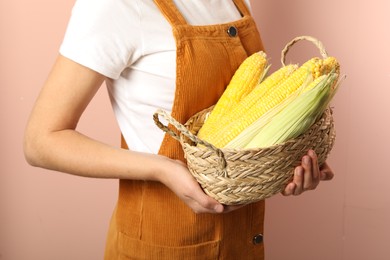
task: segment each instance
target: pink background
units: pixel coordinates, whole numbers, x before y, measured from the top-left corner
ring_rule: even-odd
[[[390,173],[388,165],[389,155],[390,67],[388,63],[390,59],[390,2],[386,0],[333,0],[323,1],[301,0],[290,1],[274,0],[252,0],[254,15],[262,32],[262,36],[275,70],[279,65],[280,51],[289,40],[298,35],[311,35],[320,39],[330,54],[339,58],[347,78],[333,102],[337,133],[336,145],[329,160],[337,175],[332,182],[324,183],[314,192],[310,192],[298,197],[284,197],[279,195],[267,200],[265,243],[267,259],[338,260],[384,260],[389,258],[390,226],[390,198],[389,193]],[[76,177],[31,167],[25,163],[22,151],[22,137],[28,114],[57,54],[74,1],[57,0],[15,1],[0,1],[0,116],[1,120],[0,193],[0,260],[102,259],[106,230],[117,194],[117,182],[113,180],[99,180]],[[105,88],[102,88],[84,115],[80,124],[80,131],[114,145],[119,145],[119,132],[111,111]],[[288,55],[288,61],[300,61],[318,53],[312,45],[303,42],[296,45]]]

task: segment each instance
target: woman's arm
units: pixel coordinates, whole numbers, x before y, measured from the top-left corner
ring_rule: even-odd
[[[108,146],[91,139],[76,131],[77,124],[83,112],[104,81],[104,76],[61,56],[59,56],[36,102],[26,129],[24,147],[27,161],[32,165],[82,176],[106,178],[138,178],[153,179],[153,165],[146,170],[138,169],[138,164],[132,163],[133,158],[140,162],[150,158],[133,152],[131,157],[127,151]],[[128,164],[132,164],[131,170]],[[138,170],[141,170],[141,177]]]
[[[35,104],[26,129],[24,141],[24,150],[26,159],[31,165],[76,175],[88,177],[145,180],[160,181],[172,190],[196,212],[222,212],[223,206],[204,193],[183,163],[158,155],[143,153],[112,147],[90,138],[76,131],[77,124],[83,112],[102,84],[105,78],[103,75],[74,62],[60,55],[57,59],[49,76]]]

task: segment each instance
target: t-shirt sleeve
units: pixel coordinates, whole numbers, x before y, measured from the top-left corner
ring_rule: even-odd
[[[245,0],[245,2],[250,11],[251,11],[251,4],[250,0]]]
[[[143,50],[138,5],[138,1],[114,0],[77,0],[74,6],[63,41],[60,47],[60,54],[80,64],[98,72],[110,78],[117,79],[125,68],[129,66],[137,60],[142,54]]]

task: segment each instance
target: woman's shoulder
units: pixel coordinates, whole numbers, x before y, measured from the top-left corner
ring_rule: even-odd
[[[113,16],[109,18],[116,17],[113,15],[122,14],[126,14],[130,15],[138,12],[139,6],[139,0],[130,0],[132,1],[124,0],[76,0],[72,12],[85,12],[85,14],[96,15],[106,15]]]
[[[76,0],[60,49],[60,53],[64,56],[105,75],[112,78],[116,78],[127,65],[137,59],[142,53],[142,41],[140,24],[140,12],[138,4],[143,0]]]

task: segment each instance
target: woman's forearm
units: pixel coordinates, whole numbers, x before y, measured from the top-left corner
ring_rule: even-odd
[[[171,160],[165,157],[156,155],[136,152],[118,148],[107,145],[92,139],[72,129],[36,135],[31,133],[25,137],[25,155],[27,160],[31,165],[44,168],[87,177],[153,180],[158,180],[158,173],[172,164]]]

